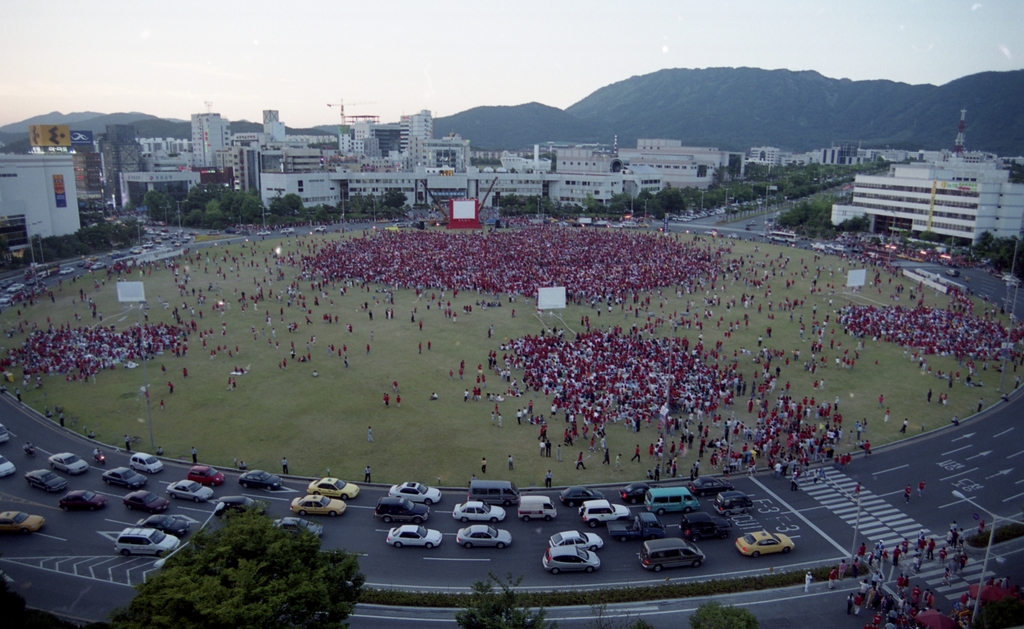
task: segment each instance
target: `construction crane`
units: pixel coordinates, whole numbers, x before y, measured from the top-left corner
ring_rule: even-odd
[[[340,114],[340,127],[344,127],[347,123],[347,118],[345,114],[345,104],[343,98],[337,103],[327,103],[327,107],[338,107]],[[354,103],[349,103],[349,106],[354,106],[374,104],[373,102],[358,102]]]

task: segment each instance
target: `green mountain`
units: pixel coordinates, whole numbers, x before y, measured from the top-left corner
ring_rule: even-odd
[[[713,68],[701,70],[670,69],[628,79],[602,88],[563,111],[537,104],[514,107],[480,107],[435,121],[435,136],[457,131],[478,148],[523,148],[548,141],[599,142],[610,144],[617,134],[619,146],[633,146],[637,138],[672,138],[688,144],[740,150],[764,144],[799,152],[847,142],[860,142],[863,146],[936,149],[952,147],[962,106],[967,108],[966,143],[968,150],[983,150],[1005,155],[1024,155],[1024,108],[1018,96],[1024,92],[1024,71],[988,72],[967,76],[941,86],[908,84],[889,81],[855,81],[829,78],[812,71],[765,70],[753,68]]]

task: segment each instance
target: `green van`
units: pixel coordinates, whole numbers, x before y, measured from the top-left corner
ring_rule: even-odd
[[[644,503],[648,511],[663,515],[668,512],[680,511],[684,513],[688,513],[699,508],[699,502],[686,487],[664,487],[650,489],[646,492]]]

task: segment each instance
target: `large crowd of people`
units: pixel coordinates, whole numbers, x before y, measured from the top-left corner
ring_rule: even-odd
[[[300,261],[306,278],[327,281],[354,279],[398,288],[476,290],[486,294],[536,295],[538,287],[565,286],[569,300],[610,298],[666,286],[691,286],[714,282],[719,272],[718,254],[693,243],[662,236],[614,230],[580,230],[530,228],[486,234],[411,231],[374,233],[365,237],[329,242]]]

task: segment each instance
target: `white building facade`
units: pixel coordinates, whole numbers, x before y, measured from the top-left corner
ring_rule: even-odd
[[[206,113],[204,114],[192,114],[191,119],[193,162],[194,167],[216,167],[216,151],[230,146],[230,121],[221,117],[219,113]]]
[[[1009,172],[990,164],[974,164],[952,161],[944,163],[918,164],[893,164],[887,176],[861,175],[856,176],[850,204],[833,204],[832,221],[835,225],[852,217],[865,216],[871,219],[871,232],[886,235],[893,230],[908,230],[917,234],[926,231],[975,242],[987,231],[1000,238],[1020,235],[1024,218],[1024,185],[1008,183]]]
[[[0,155],[0,233],[6,237],[11,250],[16,252],[28,248],[30,238],[68,235],[77,232],[81,227],[79,215],[74,164],[71,155]]]

